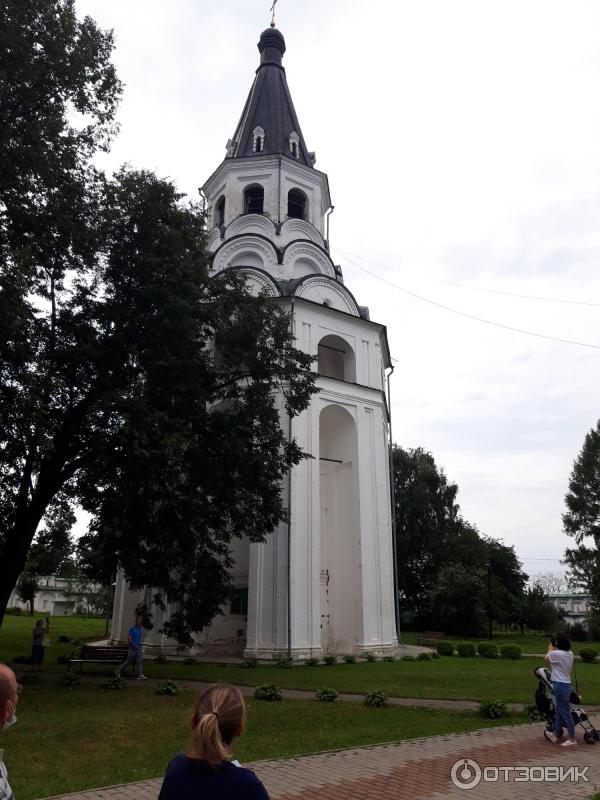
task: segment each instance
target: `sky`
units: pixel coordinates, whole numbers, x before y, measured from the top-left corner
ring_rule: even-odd
[[[595,0],[452,0],[302,0],[278,0],[277,25],[287,39],[284,66],[308,149],[317,151],[317,168],[328,174],[332,193],[331,242],[333,259],[342,266],[346,284],[375,321],[386,324],[395,368],[392,384],[392,434],[399,445],[428,449],[458,488],[462,514],[484,533],[514,546],[528,574],[563,570],[559,561],[570,541],[562,531],[561,517],[571,469],[586,434],[600,416],[600,45],[600,4]],[[119,113],[120,132],[103,164],[109,171],[126,162],[171,178],[191,198],[223,159],[258,65],[257,38],[270,21],[269,0],[77,0],[78,14],[92,16],[101,27],[115,29],[115,63],[126,88]],[[594,346],[588,347],[514,332],[507,327]]]

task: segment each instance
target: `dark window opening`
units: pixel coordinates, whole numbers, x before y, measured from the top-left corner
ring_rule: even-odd
[[[255,185],[247,188],[244,193],[244,212],[250,214],[262,214],[264,207],[264,190],[262,186]]]
[[[256,140],[255,151],[258,152],[262,152],[263,150],[264,145],[264,141],[262,137],[257,135]]]
[[[293,188],[288,194],[288,217],[306,220],[307,215],[307,208],[308,204],[306,196],[301,191]]]
[[[292,142],[291,147],[292,153],[295,158],[298,158],[298,145],[296,142]]]
[[[221,197],[218,202],[216,207],[215,216],[215,225],[218,227],[224,225],[225,217],[225,197]]]
[[[244,587],[239,589],[234,589],[232,592],[230,602],[230,615],[241,615],[246,616],[248,612],[248,587]]]

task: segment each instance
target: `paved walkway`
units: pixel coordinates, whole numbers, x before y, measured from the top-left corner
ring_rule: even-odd
[[[589,746],[580,742],[580,747],[566,749],[551,745],[544,740],[542,724],[491,729],[339,751],[295,758],[257,762],[249,765],[263,781],[272,800],[429,800],[476,798],[480,800],[560,800],[588,800],[600,787],[599,745]],[[141,782],[63,796],[60,800],[156,800],[160,787],[160,779]],[[451,770],[458,761],[461,767],[465,759],[475,762],[483,772],[481,782],[470,792],[451,783]],[[515,775],[500,771],[500,781],[485,780],[498,774],[497,767],[536,767],[529,782],[515,781]],[[555,780],[560,769],[589,767],[586,781],[571,772],[571,779],[562,783]],[[551,780],[543,780],[543,767],[555,768],[545,776]],[[466,781],[476,775],[477,767],[472,767]]]

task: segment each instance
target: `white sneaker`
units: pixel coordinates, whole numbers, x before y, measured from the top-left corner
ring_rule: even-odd
[[[568,747],[577,746],[578,744],[576,740],[574,739],[568,739],[564,742],[560,744],[561,747]]]
[[[545,732],[544,730],[544,735],[547,740],[555,744],[557,744],[559,740],[558,738],[553,732],[546,730]]]
[[[146,676],[142,674],[136,677],[137,680],[147,680],[147,676]]]

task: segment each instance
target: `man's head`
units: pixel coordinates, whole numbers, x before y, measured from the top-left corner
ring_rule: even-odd
[[[143,623],[144,619],[141,615],[136,615],[135,620],[135,625],[138,627],[143,627]]]
[[[0,664],[0,731],[11,719],[15,713],[18,701],[18,696],[21,688],[17,682],[14,672],[4,664]]]

